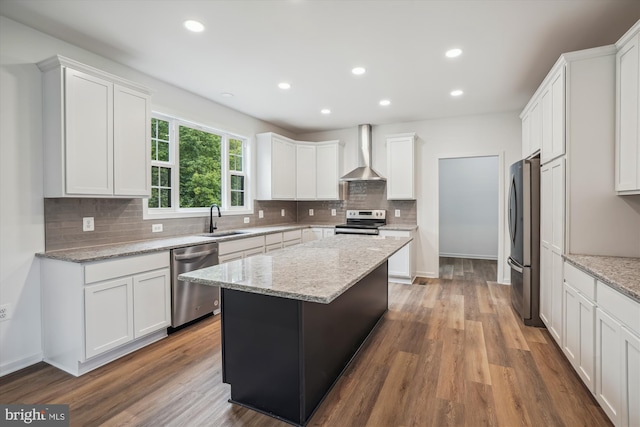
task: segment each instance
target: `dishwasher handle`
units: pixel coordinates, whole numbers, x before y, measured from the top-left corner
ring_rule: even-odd
[[[178,261],[195,259],[203,257],[209,255],[214,254],[218,252],[218,249],[212,249],[214,250],[202,251],[193,253],[181,254],[174,254],[174,259]]]

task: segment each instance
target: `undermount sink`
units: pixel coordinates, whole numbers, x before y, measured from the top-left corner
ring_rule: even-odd
[[[242,231],[225,231],[227,232],[222,232],[204,233],[200,234],[200,236],[209,237],[224,237],[237,235],[246,234],[250,232]]]

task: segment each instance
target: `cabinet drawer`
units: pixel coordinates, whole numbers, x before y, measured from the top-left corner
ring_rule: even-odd
[[[597,281],[597,302],[598,306],[605,310],[614,317],[618,319],[630,330],[636,334],[640,335],[640,304],[625,296],[602,282]]]
[[[265,236],[265,244],[268,245],[282,243],[282,239],[283,237],[282,233],[275,233],[273,234],[269,234]]]
[[[169,251],[159,252],[141,255],[124,257],[89,263],[84,266],[85,284],[93,283],[116,278],[124,276],[128,276],[153,270],[169,267],[170,263]]]
[[[219,254],[222,255],[231,253],[236,252],[248,250],[260,247],[264,247],[265,237],[263,236],[256,237],[244,238],[227,242],[219,242]]]
[[[298,230],[294,230],[283,232],[283,241],[288,242],[286,241],[297,240],[301,240],[302,238],[302,231],[303,230],[299,229]]]
[[[398,237],[411,237],[411,232],[409,231],[397,230],[380,230],[380,234],[381,236]]]
[[[564,281],[585,296],[593,301],[595,300],[596,279],[572,265],[572,264],[565,262],[564,265]]]

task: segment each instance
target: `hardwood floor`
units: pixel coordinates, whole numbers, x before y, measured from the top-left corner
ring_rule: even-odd
[[[488,281],[497,281],[497,261],[493,260],[471,259],[461,258],[439,257],[439,277],[442,279],[479,280]]]
[[[545,330],[527,327],[518,322],[509,304],[509,287],[469,276],[469,280],[420,279],[423,286],[390,284],[389,310],[373,334],[309,422],[309,426],[517,426],[610,426],[609,421]],[[220,317],[212,317],[148,347],[79,378],[74,377],[43,363],[38,364],[0,379],[0,403],[70,403],[71,426],[221,426],[274,427],[288,425],[264,415],[228,403],[229,386],[221,382]]]

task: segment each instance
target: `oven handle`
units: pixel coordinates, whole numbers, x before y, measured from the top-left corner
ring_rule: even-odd
[[[379,231],[377,230],[373,230],[355,229],[351,228],[347,229],[335,228],[335,234],[348,234],[369,235],[379,235]]]

